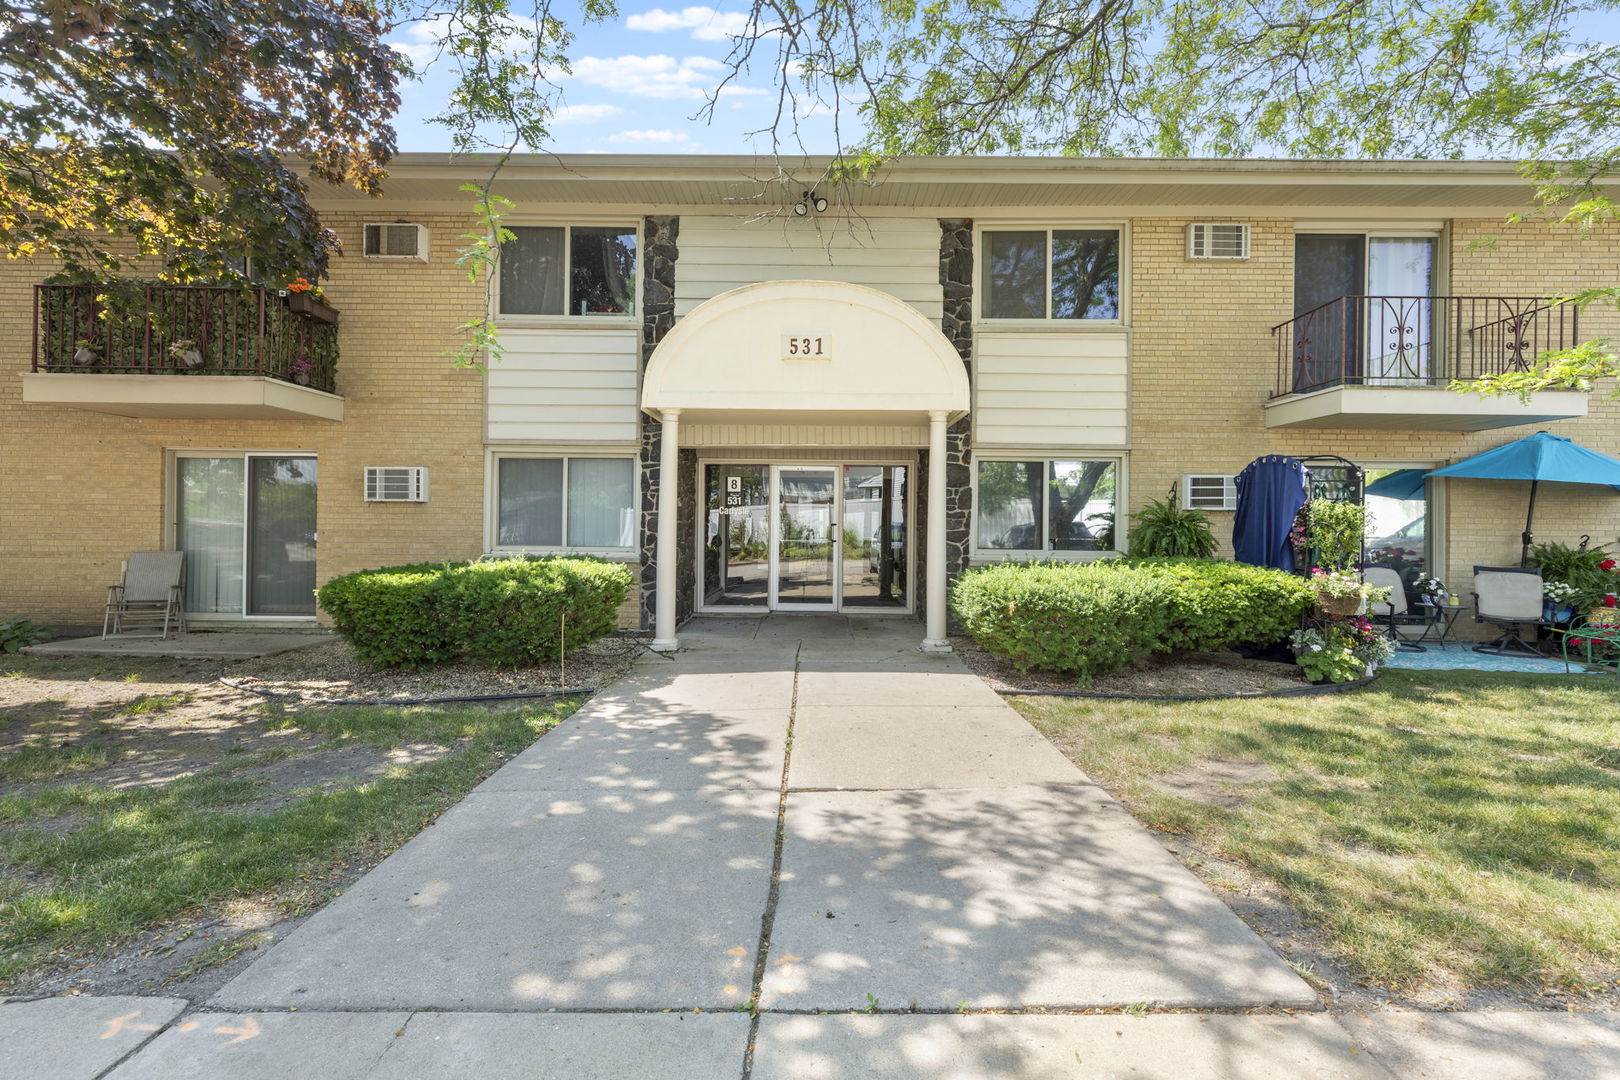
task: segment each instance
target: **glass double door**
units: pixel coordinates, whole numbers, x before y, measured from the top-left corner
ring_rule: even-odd
[[[185,456],[176,458],[175,545],[186,552],[185,602],[188,613],[274,618],[315,616],[317,463],[315,457],[251,454],[227,456]]]
[[[906,466],[713,464],[704,466],[705,493],[703,603],[710,607],[749,606],[785,611],[834,611],[864,607],[902,609],[906,606]]]

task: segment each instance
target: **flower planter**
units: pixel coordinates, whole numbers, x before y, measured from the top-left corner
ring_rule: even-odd
[[[310,294],[302,292],[291,292],[286,297],[289,309],[294,312],[307,315],[317,321],[329,324],[337,324],[340,313],[334,308],[313,298]]]
[[[188,371],[194,371],[202,368],[205,362],[202,353],[196,349],[187,349],[172,353],[175,360],[182,369]]]
[[[76,349],[72,356],[72,361],[75,365],[84,366],[100,363],[102,358],[100,352],[93,348],[87,346]]]
[[[310,379],[310,375],[308,371],[295,371],[290,374],[290,378],[292,382],[298,385],[305,386],[309,385]]]
[[[1316,599],[1317,608],[1326,615],[1344,617],[1356,614],[1360,609],[1363,599],[1358,593],[1346,596],[1331,596],[1318,592]]]

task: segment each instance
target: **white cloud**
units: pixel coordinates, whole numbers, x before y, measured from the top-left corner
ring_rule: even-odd
[[[449,15],[439,15],[432,18],[410,22],[403,30],[404,39],[386,42],[392,48],[420,66],[434,60],[439,56],[442,42],[452,33],[452,23]],[[529,55],[533,49],[533,37],[539,32],[534,19],[507,15],[500,17],[507,31],[497,46],[508,55],[518,57]]]
[[[624,144],[641,144],[672,145],[690,143],[690,136],[685,132],[669,129],[645,129],[643,130],[626,130],[608,138],[608,142]]]
[[[572,77],[584,83],[630,96],[663,99],[702,99],[725,77],[725,65],[711,57],[693,56],[679,59],[666,55],[625,55],[617,57],[584,57],[572,62]],[[757,89],[729,86],[723,92],[723,96],[759,94]]]
[[[555,110],[549,122],[554,125],[580,125],[596,123],[622,114],[624,110],[619,106],[608,104],[563,105]]]
[[[749,28],[750,18],[746,12],[720,12],[709,6],[689,6],[677,11],[655,8],[643,13],[630,15],[625,22],[629,30],[659,33],[674,30],[690,30],[692,38],[704,41],[719,41],[742,34]]]

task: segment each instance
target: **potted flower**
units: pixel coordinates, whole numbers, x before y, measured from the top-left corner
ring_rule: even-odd
[[[91,339],[80,339],[75,342],[75,351],[72,356],[72,361],[75,365],[84,366],[99,363],[103,357],[100,347]]]
[[[1573,618],[1577,604],[1581,598],[1581,590],[1569,583],[1561,581],[1547,581],[1543,585],[1544,603],[1544,618],[1551,622],[1560,623],[1567,623]]]
[[[1363,603],[1367,598],[1367,585],[1350,571],[1315,568],[1311,572],[1310,583],[1316,594],[1316,605],[1323,614],[1342,617],[1352,615],[1361,610]]]
[[[1289,638],[1298,664],[1312,683],[1347,682],[1374,675],[1378,665],[1393,655],[1396,646],[1384,633],[1363,617],[1330,621],[1319,627],[1310,627],[1295,631]]]
[[[1441,606],[1448,594],[1446,587],[1440,579],[1433,577],[1420,577],[1412,582],[1412,590],[1418,598],[1419,602],[1431,606]]]
[[[292,381],[299,385],[308,385],[310,381],[310,374],[313,365],[304,355],[298,355],[291,360],[288,366],[289,375]]]
[[[338,322],[338,311],[326,304],[326,297],[321,287],[300,276],[287,286],[283,292],[291,311],[307,315],[315,320],[331,324]]]
[[[202,368],[204,364],[204,358],[194,341],[187,339],[177,339],[168,346],[169,355],[185,370],[192,371]]]

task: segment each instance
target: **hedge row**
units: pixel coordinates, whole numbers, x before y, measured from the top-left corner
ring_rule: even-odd
[[[1176,650],[1221,651],[1243,641],[1274,642],[1286,636],[1315,598],[1302,579],[1283,572],[1215,559],[1119,559],[1079,563],[1007,563],[970,570],[957,578],[951,593],[951,608],[980,648],[1009,659],[1020,670],[1046,670],[1090,678],[1126,667],[1138,654]]]
[[[332,579],[317,591],[317,600],[361,659],[378,666],[414,668],[462,660],[498,667],[514,667],[552,661],[560,655],[564,632],[570,651],[610,632],[633,580],[626,566],[583,556],[561,557],[516,557],[465,563],[416,564],[361,571]]]

